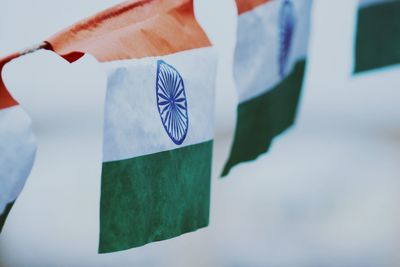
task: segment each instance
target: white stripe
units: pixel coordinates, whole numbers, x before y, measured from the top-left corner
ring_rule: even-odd
[[[280,34],[280,13],[283,0],[279,0],[266,3],[254,9],[239,16],[238,20],[237,43],[235,51],[234,68],[234,76],[237,86],[239,98],[239,102],[243,102],[264,93],[275,86],[282,80],[279,74],[279,63],[278,65]],[[286,73],[290,73],[296,62],[304,58],[307,55],[312,0],[292,0],[295,13],[295,30]]]
[[[0,214],[3,212],[7,204],[14,201],[22,190],[26,180],[31,170],[33,163],[36,150],[36,141],[32,131],[30,119],[22,109],[20,106],[15,106],[7,109],[0,110]]]
[[[360,0],[359,4],[359,8],[362,8],[367,6],[381,4],[389,2],[399,1],[397,0]]]
[[[135,157],[178,148],[207,141],[213,139],[213,119],[215,78],[217,61],[213,48],[207,48],[195,49],[165,56],[151,57],[135,60],[126,60],[103,63],[107,70],[108,76],[108,85],[106,101],[103,161],[106,162],[127,159]],[[188,106],[189,127],[187,135],[182,145],[177,145],[171,140],[163,126],[157,107],[156,94],[156,82],[157,62],[160,59],[176,68],[183,78]]]

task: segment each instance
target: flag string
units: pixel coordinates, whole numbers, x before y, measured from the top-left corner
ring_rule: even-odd
[[[19,52],[20,56],[26,55],[32,53],[33,53],[41,49],[44,49],[45,48],[47,44],[44,42],[40,43],[35,45],[22,50],[22,51]]]

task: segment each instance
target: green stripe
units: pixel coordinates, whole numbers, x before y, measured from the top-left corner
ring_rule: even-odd
[[[212,141],[206,142],[177,149],[114,162],[104,163],[102,176],[100,218],[100,236],[99,253],[104,253],[118,251],[140,246],[150,242],[168,239],[207,226],[209,221],[210,188]]]
[[[267,152],[271,144],[273,138],[293,124],[295,118],[301,90],[305,67],[305,61],[298,62],[293,71],[289,76],[273,89],[257,97],[242,103],[238,106],[237,113],[237,124],[233,144],[231,151],[230,157],[223,171],[222,176],[226,176],[229,172],[236,164],[256,159],[261,154]]]
[[[5,209],[3,213],[0,216],[0,233],[1,233],[6,220],[14,204],[14,202],[7,204]]]
[[[355,48],[355,73],[365,71],[400,63],[400,1],[395,1],[391,2],[364,7],[359,12],[358,25]]]

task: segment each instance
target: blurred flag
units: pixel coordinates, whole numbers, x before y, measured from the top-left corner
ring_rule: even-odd
[[[236,130],[230,156],[222,173],[223,177],[228,174],[232,167],[239,163],[256,159],[259,155],[268,151],[273,138],[281,133],[294,123],[302,85],[307,56],[312,0],[236,0],[239,15],[238,19],[237,40],[234,59],[234,73],[239,99]]]
[[[400,0],[360,0],[359,6],[358,19],[355,48],[355,63],[354,72],[360,72],[365,71],[400,63]]]
[[[29,118],[19,105],[10,95],[0,77],[0,233],[2,230],[6,219],[16,199],[21,192],[32,167],[36,150],[36,141],[31,126],[31,122]],[[19,54],[15,54],[0,60],[0,75],[4,65],[14,58],[19,56]]]
[[[100,253],[113,252],[143,245],[149,242],[167,239],[207,226],[209,221],[210,184],[213,131],[214,87],[216,71],[216,56],[209,40],[195,18],[192,0],[168,0],[164,1],[134,0],[114,7],[76,24],[47,40],[49,48],[72,63],[86,53],[93,55],[102,64],[108,75],[105,115],[103,162],[100,211]]]

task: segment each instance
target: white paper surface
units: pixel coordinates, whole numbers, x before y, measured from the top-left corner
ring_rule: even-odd
[[[36,141],[32,131],[30,119],[20,106],[15,106],[0,110],[0,214],[2,214],[7,204],[13,203],[22,190],[30,172],[34,161],[36,148]]]
[[[108,71],[108,84],[105,115],[104,144],[104,162],[127,159],[201,143],[213,139],[214,133],[214,106],[217,57],[213,47],[208,47],[184,51],[165,56],[108,62],[100,64]],[[157,60],[163,60],[174,67],[182,77],[187,101],[188,123],[188,132],[182,144],[177,145],[171,140],[163,126],[157,106],[156,92]]]

